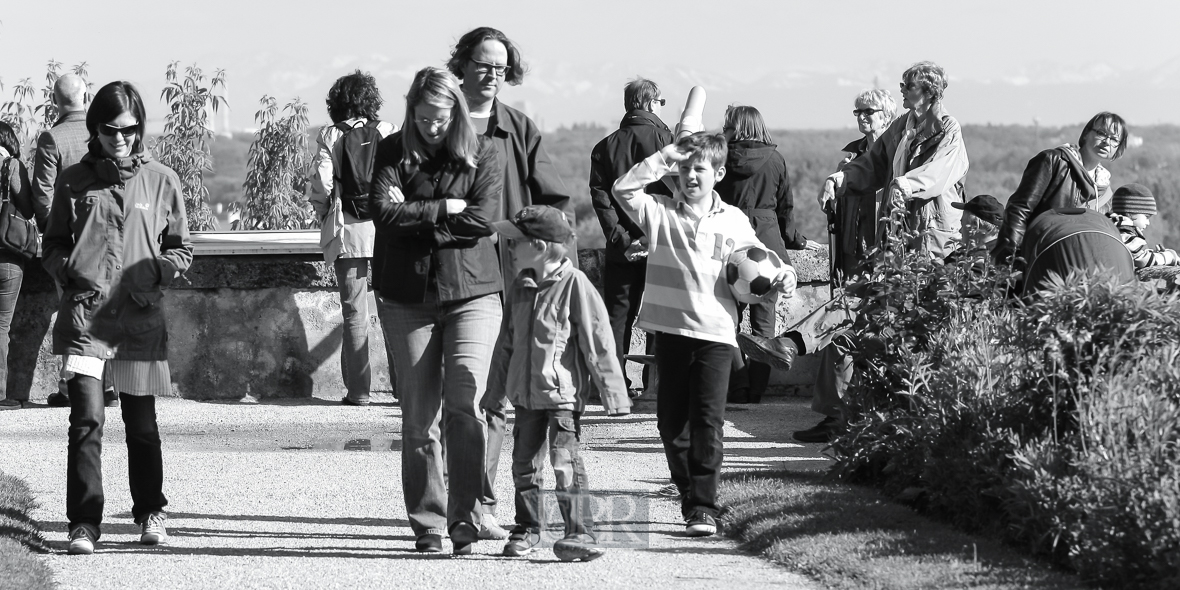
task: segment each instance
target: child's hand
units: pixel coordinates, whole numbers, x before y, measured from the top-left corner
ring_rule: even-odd
[[[646,236],[639,239],[633,240],[624,253],[626,259],[633,262],[646,257],[648,254],[648,248],[647,239]]]
[[[675,164],[689,158],[689,154],[680,150],[676,144],[669,144],[660,150],[660,153],[663,159],[669,164]]]
[[[797,276],[793,268],[788,266],[784,268],[775,281],[774,287],[788,299],[794,295],[797,285]]]

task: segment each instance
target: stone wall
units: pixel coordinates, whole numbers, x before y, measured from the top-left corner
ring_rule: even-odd
[[[246,256],[197,256],[185,277],[169,289],[164,301],[168,311],[169,353],[174,395],[202,400],[289,397],[335,398],[342,395],[339,355],[342,338],[342,319],[333,270],[316,254]],[[12,328],[9,388],[29,392],[30,400],[41,401],[56,389],[59,361],[51,353],[51,329],[58,301],[52,283],[36,263],[28,267]],[[778,302],[780,331],[827,300],[827,253],[792,252],[792,261],[801,279],[796,297]],[[385,347],[373,300],[370,294],[370,358],[373,369],[373,395],[379,399],[392,394]],[[772,384],[810,384],[814,378],[814,363],[804,356],[789,373],[772,375]],[[580,264],[594,282],[601,286],[602,250],[581,251]],[[632,349],[643,351],[641,334]]]

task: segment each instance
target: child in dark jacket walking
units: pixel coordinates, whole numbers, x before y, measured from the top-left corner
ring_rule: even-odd
[[[538,548],[543,517],[542,470],[546,445],[555,475],[558,502],[565,524],[565,537],[554,544],[554,554],[563,561],[590,561],[604,554],[594,535],[585,467],[580,456],[580,419],[591,386],[598,390],[607,415],[628,415],[631,404],[616,353],[614,339],[603,300],[585,274],[571,265],[565,248],[573,230],[562,211],[548,206],[528,206],[509,220],[490,224],[506,240],[519,273],[509,293],[501,333],[494,353],[484,407],[498,407],[506,396],[516,408],[512,473],[515,485],[516,523],[502,552],[507,556],[526,556]]]

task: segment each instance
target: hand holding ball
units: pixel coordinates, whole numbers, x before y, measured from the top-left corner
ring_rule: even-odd
[[[783,263],[779,256],[772,251],[756,246],[751,246],[731,253],[726,266],[726,280],[736,300],[741,303],[750,304],[760,303],[768,293],[778,290],[791,294],[794,289],[795,275],[792,269]]]

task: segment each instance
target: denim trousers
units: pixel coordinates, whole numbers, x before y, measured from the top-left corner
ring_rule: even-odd
[[[662,440],[672,480],[681,493],[683,514],[686,518],[697,509],[715,516],[719,511],[717,500],[718,477],[723,463],[723,430],[727,387],[733,354],[731,345],[664,333],[658,333],[655,353],[660,382],[657,392],[657,427]]]
[[[7,251],[0,247],[0,399],[5,399],[8,393],[8,361],[11,325],[23,279],[24,260],[17,255]],[[27,401],[27,392],[22,393],[14,391],[12,399]]]
[[[767,364],[746,359],[739,349],[735,348],[731,370],[730,383],[729,387],[730,391],[744,387],[748,388],[750,399],[760,399],[768,387],[772,368]],[[778,334],[776,327],[776,312],[778,293],[773,293],[766,296],[763,301],[755,304],[738,304],[738,313],[739,319],[746,308],[749,308],[751,332],[755,335],[774,339]]]
[[[88,524],[98,531],[101,525],[105,500],[101,464],[102,435],[105,422],[105,412],[102,380],[78,374],[68,381],[70,405],[67,457],[67,518],[71,530],[81,524]],[[155,409],[155,398],[151,396],[134,396],[122,394],[120,406],[125,427],[128,452],[128,473],[134,521],[142,523],[150,513],[161,510],[168,504],[162,492],[163,474],[161,444]]]
[[[569,410],[533,410],[517,407],[515,417],[513,459],[512,469],[515,487],[516,525],[530,531],[539,532],[546,522],[545,506],[543,492],[543,467],[547,449],[554,473],[556,498],[565,526],[565,535],[588,533],[593,530],[592,502],[588,494],[588,482],[584,464],[580,454],[580,414]]]
[[[489,409],[485,411],[486,429],[486,442],[485,469],[481,501],[484,514],[495,515],[498,502],[495,493],[495,483],[507,425],[507,400],[503,400],[497,409]]]
[[[486,447],[485,436],[486,422],[479,404],[486,390],[491,358],[499,332],[503,311],[499,292],[455,302],[440,302],[432,289],[423,303],[403,303],[383,298],[383,329],[392,348],[402,412],[402,486],[410,525],[416,536],[447,533],[448,526],[466,521],[478,527],[480,521]],[[443,438],[447,448],[445,458],[447,475],[444,480]]]
[[[368,400],[370,396],[371,378],[371,368],[369,356],[369,336],[368,332],[370,317],[367,295],[368,291],[369,258],[336,258],[334,265],[339,289],[343,320],[343,338],[341,350],[341,372],[348,398],[354,401]]]

